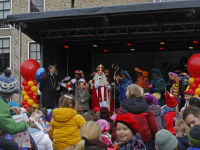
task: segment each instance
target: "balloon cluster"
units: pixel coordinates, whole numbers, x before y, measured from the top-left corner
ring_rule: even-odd
[[[187,67],[189,74],[193,77],[189,78],[189,80],[188,81],[190,85],[190,89],[191,89],[196,92],[194,93],[200,97],[200,54],[196,54],[192,56],[191,56],[189,60],[188,61]]]
[[[31,106],[35,107],[37,111],[37,106],[38,102],[37,97],[38,94],[37,89],[37,81],[36,83],[35,78],[36,72],[40,67],[39,63],[35,60],[31,59],[27,59],[29,60],[24,61],[21,66],[20,69],[21,76],[25,79],[22,83],[23,87],[22,95],[23,97],[22,104],[25,109],[26,109]]]
[[[26,109],[31,106],[35,107],[37,111],[37,106],[38,102],[37,97],[38,94],[37,89],[37,82],[35,81],[31,81],[33,80],[28,81],[24,80],[22,83],[23,87],[22,95],[23,95],[22,105],[23,105],[25,109]]]

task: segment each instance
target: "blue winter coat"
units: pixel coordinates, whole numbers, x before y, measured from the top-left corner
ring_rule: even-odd
[[[190,147],[189,141],[187,136],[183,136],[185,137],[181,137],[177,138],[179,145],[180,143],[181,149],[182,150],[188,150],[186,149]]]
[[[200,150],[200,148],[195,147],[191,147],[186,150]]]

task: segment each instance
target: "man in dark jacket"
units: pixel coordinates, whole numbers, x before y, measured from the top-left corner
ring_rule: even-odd
[[[56,94],[56,82],[54,72],[55,74],[55,66],[51,65],[47,68],[49,69],[49,73],[45,74],[47,75],[42,80],[40,84],[40,90],[42,93],[42,106],[48,108],[55,108]]]

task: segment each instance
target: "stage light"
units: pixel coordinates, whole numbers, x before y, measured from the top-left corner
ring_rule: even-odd
[[[190,48],[192,51],[193,47],[194,46],[189,46],[189,50]]]
[[[198,41],[194,40],[193,41],[194,44],[198,44]]]
[[[98,47],[98,45],[97,44],[93,44],[93,47]]]
[[[131,51],[135,51],[135,48],[131,48]]]
[[[160,47],[160,50],[164,50],[164,47]]]
[[[163,45],[166,43],[164,41],[160,41],[160,44]]]
[[[131,46],[132,44],[131,43],[127,43],[127,46]]]
[[[103,50],[104,52],[108,52],[108,50]]]
[[[66,45],[63,47],[67,49],[70,47]]]

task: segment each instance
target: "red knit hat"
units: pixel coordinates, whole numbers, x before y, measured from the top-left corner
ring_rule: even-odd
[[[165,102],[168,107],[174,108],[178,103],[176,99],[175,99],[173,95],[168,92],[166,92]]]
[[[101,107],[100,108],[100,118],[103,119],[109,119],[110,117],[110,112],[108,108],[103,106]]]
[[[100,111],[100,108],[98,107],[94,107],[93,111],[94,110],[96,112]]]
[[[192,89],[188,89],[187,92],[185,89],[184,94],[192,95],[195,95],[195,93]]]
[[[124,114],[117,116],[117,117],[115,121],[115,127],[116,127],[118,122],[125,124],[132,132],[134,135],[138,132],[139,128],[139,125],[135,118],[132,117],[132,116],[125,114]]]

